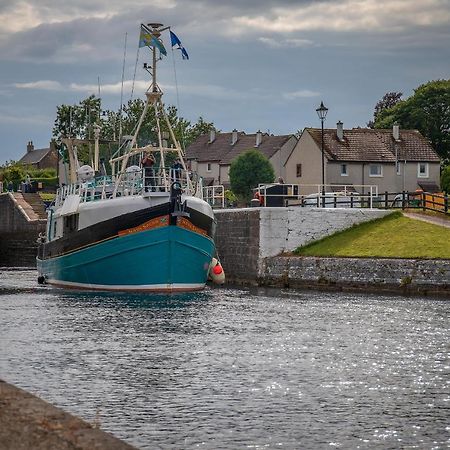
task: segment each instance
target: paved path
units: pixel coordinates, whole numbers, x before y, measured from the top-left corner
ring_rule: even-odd
[[[409,213],[403,212],[404,216],[409,218],[419,220],[437,225],[439,225],[445,227],[450,228],[450,220],[444,217],[432,216],[425,215],[414,213]]]

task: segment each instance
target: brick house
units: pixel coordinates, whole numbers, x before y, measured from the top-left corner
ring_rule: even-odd
[[[293,135],[286,135],[276,136],[260,132],[253,134],[248,134],[234,130],[230,133],[221,133],[211,130],[209,134],[199,136],[186,150],[186,158],[188,165],[202,177],[205,185],[214,185],[221,184],[229,188],[229,171],[232,160],[249,149],[256,149],[269,159],[274,169],[276,178],[286,176],[285,163],[297,143],[297,138]]]
[[[338,122],[336,129],[324,129],[325,178],[326,190],[334,190],[332,185],[377,185],[379,193],[387,192],[415,191],[417,189],[438,192],[440,183],[440,159],[426,138],[417,130],[400,130],[398,125],[394,125],[392,130],[357,128],[344,130],[342,122]],[[305,128],[296,146],[286,162],[286,182],[297,184],[322,184],[321,128]],[[302,193],[318,192],[316,187],[302,189]]]
[[[27,153],[17,162],[20,164],[32,167],[38,169],[53,168],[57,171],[58,160],[58,156],[56,148],[54,141],[51,141],[49,148],[35,149],[32,141],[27,142]]]

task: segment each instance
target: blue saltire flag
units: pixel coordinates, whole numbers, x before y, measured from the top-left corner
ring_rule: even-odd
[[[141,25],[140,38],[139,43],[139,47],[143,47],[145,46],[158,48],[161,53],[165,56],[167,56],[167,52],[162,42],[157,38],[142,24]]]
[[[181,43],[180,39],[170,30],[171,44],[172,47],[177,46],[177,47],[181,52],[183,60],[184,59],[188,60],[189,58],[189,56],[186,50]]]

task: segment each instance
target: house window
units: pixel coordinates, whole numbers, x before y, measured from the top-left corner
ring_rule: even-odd
[[[417,176],[420,178],[428,178],[429,176],[429,170],[428,163],[418,163],[418,172]]]
[[[382,177],[383,175],[382,169],[382,165],[380,164],[373,164],[369,165],[369,177]]]
[[[296,176],[299,177],[297,178],[302,177],[302,164],[297,164],[296,167]]]
[[[211,172],[212,168],[211,167],[211,163],[207,163],[207,170],[206,168],[207,172]]]
[[[397,161],[396,164],[396,173],[397,175],[401,175],[401,165],[400,161]]]
[[[341,164],[341,176],[348,176],[348,169],[347,164]]]

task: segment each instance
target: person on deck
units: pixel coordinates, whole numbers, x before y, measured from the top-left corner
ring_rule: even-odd
[[[175,181],[180,181],[181,176],[181,172],[183,168],[180,159],[176,158],[174,162],[171,167],[172,170],[171,171],[172,180]]]
[[[154,168],[155,162],[155,158],[153,154],[149,152],[145,152],[145,153],[141,161],[141,164],[144,171],[144,182],[145,192],[148,192],[149,190],[154,191],[155,183],[155,173]]]

